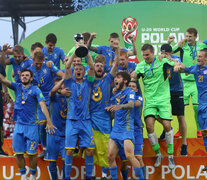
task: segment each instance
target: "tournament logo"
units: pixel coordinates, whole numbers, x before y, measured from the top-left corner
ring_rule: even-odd
[[[45,69],[43,69],[44,74],[48,73],[47,72],[47,70]]]
[[[126,49],[132,51],[133,48],[131,40],[129,39],[129,35],[133,35],[134,39],[134,41],[136,40],[138,28],[138,23],[136,19],[131,17],[131,16],[128,17],[122,20],[122,26],[121,28],[122,34],[125,44]],[[136,56],[131,56],[130,58],[129,56],[129,61],[137,63],[139,63],[139,62]]]

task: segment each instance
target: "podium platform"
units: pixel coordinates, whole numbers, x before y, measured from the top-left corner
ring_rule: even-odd
[[[154,168],[155,154],[151,147],[150,143],[148,139],[144,139],[144,162],[146,166],[146,179],[155,180],[167,179],[168,180],[181,179],[185,180],[190,179],[198,179],[200,180],[207,179],[207,172],[203,172],[202,170],[207,164],[207,154],[203,145],[203,139],[194,138],[190,138],[188,141],[188,157],[181,157],[180,155],[181,139],[175,139],[174,154],[174,158],[176,166],[174,170],[169,170],[168,166],[168,162],[166,150],[167,150],[165,141],[160,141],[161,152],[165,156],[161,166],[157,168]],[[12,139],[7,139],[9,140],[5,140],[3,148],[8,154],[9,152],[10,157],[0,157],[0,180],[9,179],[16,180],[20,180],[20,174],[17,167],[15,157],[12,156]],[[71,179],[78,180],[84,179],[85,175],[84,159],[80,157],[74,157],[73,162],[72,174]],[[50,176],[48,166],[48,162],[38,158],[38,164],[37,179],[42,180],[49,180]],[[62,162],[59,158],[57,163],[58,167],[58,178],[61,179],[62,177]],[[138,179],[133,172],[130,164],[129,167],[129,180]],[[96,179],[101,179],[101,168],[96,165]],[[29,161],[26,157],[27,172],[29,177]],[[118,170],[121,163],[119,158],[117,158]],[[122,179],[119,171],[119,179]]]

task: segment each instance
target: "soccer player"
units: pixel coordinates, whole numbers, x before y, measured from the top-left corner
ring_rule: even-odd
[[[106,59],[105,71],[107,74],[110,70],[112,66],[113,60],[114,62],[115,52],[115,47],[116,49],[119,45],[120,39],[119,40],[119,35],[116,33],[111,33],[109,37],[109,40],[110,46],[102,46],[94,47],[91,45],[94,38],[96,38],[96,33],[92,33],[87,45],[89,50],[96,52],[96,53],[104,55]],[[128,56],[136,55],[137,53],[137,52],[134,39],[133,37],[129,39],[132,41],[133,45],[133,51],[128,51]]]
[[[184,109],[183,90],[183,85],[182,80],[179,73],[175,72],[173,72],[173,68],[172,67],[167,70],[170,86],[171,101],[172,111],[172,115],[176,115],[179,123],[179,132],[181,133],[182,137],[181,155],[186,156],[187,156],[187,129],[185,120],[184,115]],[[172,47],[168,44],[163,44],[161,47],[161,54],[166,55],[170,60],[179,62],[180,63],[181,63],[181,59],[177,56],[172,55],[173,51],[172,52]],[[161,140],[165,138],[165,133],[164,130],[161,136]]]
[[[15,45],[13,49],[13,57],[9,59],[1,58],[1,62],[0,63],[4,65],[11,65],[13,66],[14,76],[15,82],[19,83],[21,82],[20,80],[20,76],[21,70],[25,68],[29,68],[33,62],[31,61],[33,60],[27,59],[27,58],[24,53],[24,49],[23,47],[19,45]]]
[[[132,74],[133,79],[138,80],[136,79],[141,77],[144,85],[144,90],[145,102],[144,111],[143,113],[146,125],[149,140],[152,145],[152,147],[156,154],[156,158],[154,166],[157,167],[161,165],[161,160],[164,158],[160,152],[160,148],[156,134],[154,130],[155,117],[158,115],[161,119],[164,127],[166,140],[167,144],[168,158],[168,165],[170,169],[173,169],[175,166],[173,158],[174,147],[173,142],[173,130],[171,127],[171,121],[172,119],[171,114],[170,95],[169,82],[167,76],[166,69],[167,65],[175,66],[173,65],[178,63],[173,61],[169,61],[165,57],[160,60],[154,56],[154,47],[150,44],[144,44],[141,49],[142,51],[142,55],[145,61],[140,62],[137,66],[135,70]]]
[[[110,136],[108,147],[108,158],[110,174],[111,174],[113,180],[118,180],[117,171],[117,167],[115,159],[119,151],[119,149],[123,148],[126,158],[129,160],[133,167],[136,175],[140,178],[138,179],[144,179],[144,177],[139,161],[135,158],[134,153],[134,122],[135,114],[134,110],[135,92],[129,88],[127,87],[130,81],[130,75],[126,72],[118,72],[115,77],[114,81],[116,88],[117,92],[110,100],[113,104],[107,107],[106,108],[107,111],[113,112],[115,113],[114,120],[114,125],[111,133]]]
[[[82,34],[83,38],[83,42],[84,40],[83,44],[86,45],[87,45],[88,41],[90,38],[91,34],[88,32],[83,32]],[[95,57],[97,54],[95,52],[91,51],[90,51],[89,52],[92,58],[92,59],[94,63]],[[87,65],[87,58],[85,57],[83,58],[82,59],[82,65],[86,67]],[[67,56],[69,56],[69,57],[73,54],[75,50],[75,46],[68,52]],[[97,47],[97,45],[93,45],[95,44],[91,45]]]
[[[207,77],[207,49],[203,49],[198,52],[197,59],[197,64],[189,67],[187,67],[183,64],[180,65],[178,69],[180,71],[178,72],[183,72],[191,74],[195,75],[194,76],[195,80],[198,90],[198,103],[199,101],[198,110],[198,120],[199,124],[202,134],[206,151],[207,152],[207,110],[207,101],[206,103],[207,95],[207,83],[206,85]],[[203,170],[206,171],[207,169],[207,165]]]
[[[46,36],[46,40],[45,41],[46,47],[43,48],[42,51],[44,54],[45,58],[45,62],[49,61],[53,61],[54,65],[60,69],[60,58],[63,62],[65,58],[65,55],[63,49],[62,49],[58,47],[56,47],[57,39],[56,35],[52,33],[51,33]]]
[[[49,161],[49,168],[52,179],[53,180],[57,180],[57,171],[56,162],[58,158],[59,152],[61,155],[61,157],[63,161],[63,168],[62,166],[63,172],[63,180],[65,177],[65,170],[64,161],[66,152],[65,149],[65,127],[67,115],[68,108],[67,107],[67,98],[72,94],[69,90],[64,87],[64,79],[58,78],[55,81],[55,85],[51,91],[50,93],[50,97],[52,105],[52,108],[50,109],[52,116],[51,115],[52,122],[56,128],[57,128],[53,134],[47,134],[47,151],[46,155],[45,160]]]
[[[134,147],[134,154],[137,159],[139,162],[143,172],[143,175],[145,175],[145,169],[143,159],[142,160],[144,142],[143,141],[143,129],[144,125],[141,118],[142,117],[142,113],[143,99],[141,95],[141,93],[138,82],[132,81],[130,81],[128,87],[133,90],[134,90],[135,94],[135,111],[134,130],[134,136],[135,140]],[[124,149],[122,149],[119,151],[119,155],[120,157],[122,162],[121,165],[121,173],[124,180],[128,180],[128,162],[126,157],[124,153]]]
[[[74,71],[75,79],[72,78],[71,65],[75,54],[72,55],[66,64],[65,75],[65,87],[70,89],[73,92],[69,99],[69,103],[68,107],[69,109],[66,124],[66,148],[67,150],[65,160],[65,178],[66,180],[70,179],[70,175],[72,166],[72,161],[74,150],[76,146],[77,140],[79,137],[79,146],[86,148],[85,150],[86,154],[85,159],[86,175],[86,179],[91,179],[93,167],[93,160],[94,148],[95,148],[92,129],[90,116],[89,111],[89,105],[90,95],[92,87],[92,84],[94,80],[94,67],[92,59],[89,53],[87,56],[88,64],[89,65],[88,76],[84,79],[85,69],[83,65],[79,64],[74,67]]]
[[[34,53],[37,51],[43,51],[41,50],[45,47],[39,42],[35,42],[35,43],[31,45],[31,50],[30,48],[31,55],[30,59],[33,60],[34,56]]]
[[[50,119],[48,110],[45,103],[45,99],[42,93],[38,87],[31,84],[32,79],[34,74],[28,69],[23,69],[20,74],[21,83],[16,83],[8,81],[5,77],[0,74],[0,81],[4,84],[10,88],[15,91],[16,97],[15,99],[14,114],[13,120],[16,121],[13,138],[13,149],[16,155],[17,164],[20,172],[22,176],[21,175],[21,180],[27,180],[24,156],[25,150],[29,156],[30,168],[30,180],[36,180],[35,176],[37,169],[37,158],[36,158],[38,142],[39,141],[38,132],[38,128],[37,124],[35,120],[35,110],[38,101],[44,114],[47,120],[47,124],[46,128],[49,133],[53,133],[55,128],[52,123]]]
[[[197,58],[196,58],[199,51],[204,48],[207,48],[207,45],[202,42],[197,42],[196,40],[198,32],[197,29],[193,28],[188,28],[186,31],[186,42],[182,43],[179,43],[180,47],[177,44],[174,48],[173,46],[173,50],[174,52],[181,51],[181,59],[184,64],[188,67],[197,64]],[[193,106],[194,114],[194,118],[196,123],[197,131],[197,137],[202,137],[199,127],[197,115],[198,101],[198,94],[196,86],[196,84],[194,76],[186,73],[187,74],[181,74],[182,80],[183,80],[184,90],[184,102],[185,106],[189,105],[189,100],[191,96]],[[174,135],[179,137],[180,133]],[[172,38],[170,42],[173,40]]]
[[[94,163],[95,163],[102,167],[102,179],[104,180],[107,178],[108,166],[107,154],[108,148],[108,143],[109,137],[111,130],[111,122],[110,113],[105,110],[105,107],[108,106],[109,101],[111,96],[111,88],[112,90],[111,83],[112,83],[118,67],[119,59],[120,49],[119,46],[116,50],[116,54],[113,66],[109,73],[105,76],[104,77],[105,71],[104,72],[105,62],[105,57],[102,55],[97,55],[95,58],[95,65],[94,63],[95,71],[95,79],[94,84],[92,90],[90,106],[90,111],[91,115],[92,125],[94,137],[95,146],[94,157]],[[92,175],[95,176],[95,173]]]
[[[136,64],[132,62],[129,62],[128,59],[128,55],[127,51],[123,50],[121,50],[120,53],[120,60],[117,72],[124,71],[125,71],[131,74],[135,69],[136,68]]]
[[[42,92],[46,100],[46,104],[49,112],[49,108],[50,100],[49,94],[52,89],[54,85],[54,75],[56,75],[62,78],[64,77],[64,73],[61,71],[55,66],[51,65],[51,68],[48,68],[45,62],[44,64],[44,56],[43,52],[39,51],[38,51],[34,53],[34,59],[33,57],[34,65],[30,67],[30,69],[33,73],[34,75],[33,80],[33,84],[38,86]],[[40,106],[38,106],[37,109],[38,118],[39,122],[39,126],[40,140],[42,144],[43,148],[43,151],[40,155],[39,153],[39,157],[44,157],[46,150],[46,133],[45,129],[46,125],[46,118],[42,112]]]

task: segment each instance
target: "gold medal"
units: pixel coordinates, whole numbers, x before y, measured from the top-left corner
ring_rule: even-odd
[[[95,93],[95,96],[98,96],[98,93]]]
[[[22,104],[25,104],[25,101],[22,101]]]
[[[195,61],[195,60],[193,60],[192,62],[194,65]]]
[[[80,96],[77,98],[80,100],[83,98]]]
[[[39,87],[40,87],[40,84],[36,85]]]

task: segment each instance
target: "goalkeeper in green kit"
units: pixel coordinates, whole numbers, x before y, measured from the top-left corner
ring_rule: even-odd
[[[152,145],[152,147],[156,154],[156,158],[154,166],[156,167],[160,166],[163,156],[160,152],[160,148],[157,137],[154,130],[155,117],[159,116],[160,118],[166,133],[165,135],[167,144],[167,151],[169,155],[168,158],[168,167],[172,170],[175,166],[173,155],[174,150],[173,137],[173,130],[171,127],[171,119],[172,121],[171,113],[170,94],[169,81],[167,77],[167,67],[174,66],[178,62],[170,61],[166,58],[159,59],[154,56],[154,47],[150,44],[144,44],[141,49],[144,60],[137,65],[135,70],[132,74],[132,78],[135,80],[141,77],[144,85],[144,90],[145,102],[144,111],[143,113],[146,125],[149,140]]]

